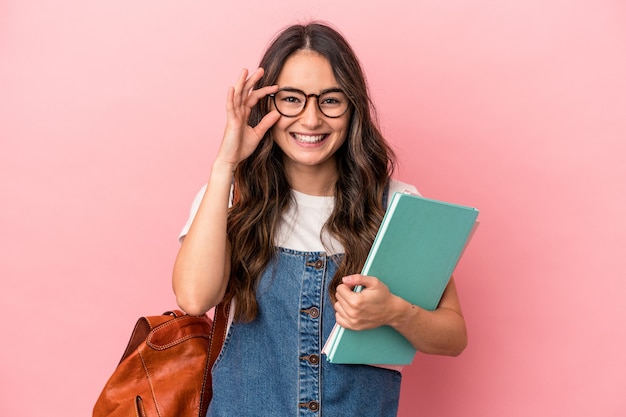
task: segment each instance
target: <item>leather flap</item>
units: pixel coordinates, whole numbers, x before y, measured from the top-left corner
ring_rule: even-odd
[[[209,339],[211,334],[212,322],[206,315],[198,317],[185,315],[187,316],[178,317],[171,320],[158,326],[151,331],[146,340],[146,344],[151,348],[157,350],[165,350],[182,342],[191,338],[198,337]]]

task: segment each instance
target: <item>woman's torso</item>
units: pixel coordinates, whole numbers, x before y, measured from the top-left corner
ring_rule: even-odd
[[[401,375],[398,371],[363,365],[341,365],[328,363],[320,352],[335,323],[334,312],[328,289],[342,256],[343,246],[330,236],[320,237],[322,228],[333,207],[333,197],[316,197],[294,192],[295,205],[285,213],[278,232],[277,254],[260,279],[256,294],[259,305],[259,314],[251,323],[232,323],[222,351],[213,369],[213,398],[207,416],[342,416],[346,415],[371,416],[395,416],[397,412]],[[416,193],[415,187],[393,180],[389,192],[408,190]]]

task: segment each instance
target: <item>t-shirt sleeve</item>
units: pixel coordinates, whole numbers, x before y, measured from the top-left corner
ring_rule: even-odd
[[[205,193],[207,188],[207,183],[201,187],[201,188],[196,195],[192,203],[187,221],[184,226],[180,233],[178,239],[181,243],[183,239],[187,234],[195,217]],[[232,185],[231,186],[229,201],[229,207],[232,206],[234,194],[233,193],[234,189]]]
[[[183,239],[187,234],[198,210],[203,197],[206,191],[207,185],[206,187],[206,183],[198,192],[195,197],[193,201],[190,209],[189,216],[183,228],[180,233],[178,239],[181,243]]]

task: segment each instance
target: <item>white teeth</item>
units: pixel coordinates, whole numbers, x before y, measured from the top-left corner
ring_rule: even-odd
[[[325,135],[306,135],[298,134],[294,133],[293,136],[297,141],[305,143],[314,143],[319,142],[324,139]]]

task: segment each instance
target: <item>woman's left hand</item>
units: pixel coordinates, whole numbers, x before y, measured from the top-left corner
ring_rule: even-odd
[[[387,325],[391,326],[401,334],[420,352],[434,354],[456,356],[464,350],[467,344],[467,333],[457,294],[455,283],[452,277],[445,290],[437,308],[433,311],[426,310],[412,304],[391,292],[385,284],[375,277],[357,274],[344,277],[336,292],[335,315],[337,323],[346,329],[355,330],[365,330]],[[353,288],[358,285],[365,287],[361,292],[354,292]]]
[[[345,328],[353,330],[364,330],[374,328],[391,323],[394,316],[394,299],[397,297],[391,293],[386,285],[381,281],[374,277],[357,274],[343,277],[342,282],[338,287],[336,293],[337,300],[334,306],[336,313],[336,320],[338,324]],[[363,286],[362,292],[353,292],[354,286]]]

